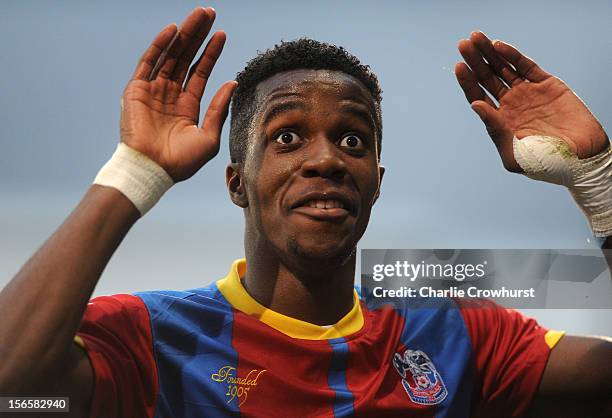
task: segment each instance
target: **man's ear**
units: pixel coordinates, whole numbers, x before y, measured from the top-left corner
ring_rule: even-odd
[[[244,183],[241,167],[240,163],[230,163],[226,168],[226,185],[233,203],[242,208],[248,207],[248,199]]]
[[[378,188],[376,192],[373,200],[372,205],[374,205],[378,199],[380,195],[380,192],[383,178],[385,171],[385,167],[381,165],[378,166],[379,174],[379,183]]]

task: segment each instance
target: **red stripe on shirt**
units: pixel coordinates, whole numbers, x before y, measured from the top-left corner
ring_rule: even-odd
[[[488,300],[457,299],[472,343],[476,374],[473,411],[475,417],[501,416],[503,410],[503,416],[520,416],[528,407],[537,391],[551,350],[545,342],[545,335],[548,330],[542,327],[532,318],[527,317],[517,311],[504,308]]]
[[[115,295],[95,298],[88,304],[77,335],[82,338],[95,375],[95,388],[91,406],[91,417],[134,417],[153,418],[158,391],[157,369],[154,358],[151,329],[147,309],[140,298],[130,295]]]
[[[234,316],[233,335],[233,346],[238,354],[238,364],[237,377],[248,380],[259,374],[256,385],[243,380],[238,386],[249,388],[245,398],[239,401],[241,416],[292,417],[308,416],[333,417],[333,408],[334,392],[328,385],[328,372],[332,354],[331,348],[326,340],[309,340],[293,339],[241,312],[236,311]]]
[[[433,417],[432,409],[421,405],[416,405],[410,401],[401,383],[401,377],[393,367],[393,357],[396,352],[405,350],[404,346],[399,342],[404,325],[404,319],[392,307],[385,307],[371,311],[362,303],[365,322],[365,329],[360,332],[360,338],[351,338],[348,342],[351,354],[346,372],[348,388],[355,394],[355,416],[360,417],[394,417],[403,416],[410,412],[412,416],[426,418]]]

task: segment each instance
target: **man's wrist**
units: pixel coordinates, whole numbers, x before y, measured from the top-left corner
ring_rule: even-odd
[[[586,216],[595,236],[602,237],[612,235],[612,149],[609,145],[604,151],[590,158],[580,159],[572,152],[564,141],[558,138],[534,135],[519,140],[514,137],[514,155],[516,160],[528,177],[538,180],[566,186],[579,206]]]
[[[595,236],[602,237],[606,237],[612,235],[612,149],[609,144],[606,149],[600,153],[592,157],[583,160],[573,161],[573,182],[569,189],[574,199],[586,215],[588,219]]]
[[[118,147],[111,158],[102,168],[94,180],[94,184],[110,187],[116,189],[132,202],[142,216],[151,209],[174,183],[173,179],[169,176],[161,166],[146,156],[123,143],[119,143]]]

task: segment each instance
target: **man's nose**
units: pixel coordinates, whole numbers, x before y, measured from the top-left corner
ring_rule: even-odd
[[[302,165],[302,169],[304,177],[314,177],[318,176],[337,180],[341,180],[346,175],[346,165],[340,154],[341,152],[334,143],[327,138],[323,137],[316,139],[310,143],[306,158]]]

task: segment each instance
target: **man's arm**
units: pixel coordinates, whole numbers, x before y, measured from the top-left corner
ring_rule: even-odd
[[[62,225],[34,255],[0,294],[0,315],[3,319],[0,328],[0,345],[2,361],[0,365],[0,393],[4,395],[57,395],[70,396],[72,413],[80,412],[90,399],[93,382],[93,374],[85,353],[72,342],[88,300],[104,268],[115,250],[130,228],[139,217],[139,213],[131,202],[116,189],[93,185],[73,212]],[[68,393],[63,391],[73,389]]]
[[[576,200],[587,215],[596,233],[609,234],[612,197],[610,193],[610,171],[612,166],[609,158],[610,142],[603,128],[580,99],[560,80],[541,69],[537,64],[510,45],[502,42],[493,43],[481,32],[473,32],[469,40],[459,42],[459,50],[465,60],[455,67],[457,78],[472,108],[482,120],[500,155],[505,168],[511,172],[526,173],[531,177],[568,186]],[[534,417],[588,417],[609,416],[612,412],[612,341],[604,338],[565,336],[552,348],[530,415]],[[550,155],[538,155],[539,161],[527,170],[516,154],[516,149],[522,145],[520,140],[530,136],[546,136],[561,139],[563,148],[553,150],[561,156],[548,167],[543,162]],[[595,171],[588,181],[572,190],[573,179],[587,173],[590,168]],[[586,166],[584,162],[599,158],[604,155],[603,163]],[[612,240],[609,235],[603,245],[603,249],[612,247]],[[612,259],[608,250],[607,264],[612,264]],[[588,189],[594,185],[595,194]],[[580,167],[578,175],[573,167]],[[487,96],[485,89],[496,101]]]
[[[575,336],[564,336],[551,352],[539,388],[538,393],[527,415],[530,418],[541,418],[545,417],[566,418],[578,417],[585,418],[608,417],[612,416],[612,340],[608,338],[580,337]]]
[[[94,185],[63,224],[24,266],[0,294],[0,394],[27,396],[59,394],[70,397],[73,416],[83,416],[92,393],[93,373],[85,353],[72,342],[91,294],[106,264],[130,228],[141,215],[133,201],[114,188]],[[207,80],[223,47],[226,35],[220,31],[213,35],[200,59],[189,68],[199,48],[209,32],[215,17],[214,9],[196,8],[178,29],[173,23],[160,32],[139,62],[135,72],[123,95],[121,119],[121,142],[161,167],[175,182],[189,178],[218,153],[221,131],[236,82],[225,83],[211,101],[202,125],[198,126],[200,103]]]
[[[455,69],[458,80],[472,108],[482,120],[501,157],[504,167],[511,172],[523,173],[530,178],[566,186],[586,216],[592,229],[596,236],[612,236],[612,150],[608,136],[601,125],[578,96],[561,80],[540,68],[535,62],[507,43],[496,41],[494,45],[482,32],[474,32],[469,40],[462,40],[459,44],[459,50],[466,61],[456,65]]]

